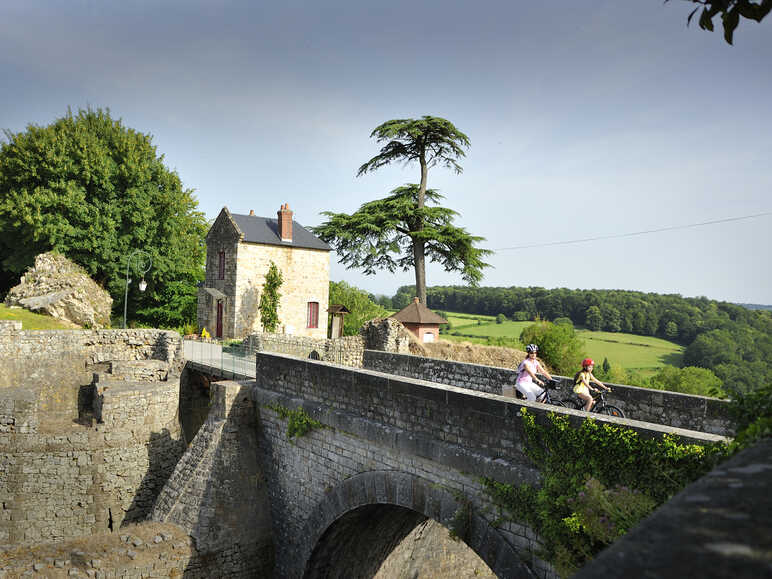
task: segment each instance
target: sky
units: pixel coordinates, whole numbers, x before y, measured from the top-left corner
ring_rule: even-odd
[[[429,185],[445,196],[444,204],[459,213],[456,224],[485,239],[479,246],[494,250],[480,285],[620,289],[699,296],[742,303],[772,304],[772,106],[772,16],[760,23],[740,21],[733,47],[724,42],[720,28],[713,34],[685,24],[691,4],[678,0],[514,2],[510,0],[310,1],[257,2],[218,0],[4,0],[0,5],[0,127],[14,132],[53,122],[72,108],[106,108],[126,125],[149,135],[167,163],[193,192],[208,220],[222,209],[273,217],[284,202],[303,226],[320,225],[323,211],[353,213],[365,202],[386,196],[395,187],[420,180],[417,165],[394,165],[356,178],[357,168],[380,151],[370,132],[386,120],[431,115],[448,119],[471,140],[460,174],[437,166],[429,171]],[[377,294],[393,295],[399,286],[415,283],[413,271],[367,275],[343,267],[332,253],[330,277]],[[460,276],[429,263],[427,285],[464,284]],[[679,226],[751,216],[755,217],[685,228]],[[599,237],[606,239],[566,244],[561,242]],[[664,228],[653,235],[623,235]]]

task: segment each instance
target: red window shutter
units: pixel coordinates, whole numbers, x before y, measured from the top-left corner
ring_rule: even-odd
[[[318,302],[308,302],[308,307],[307,328],[318,328],[319,305]]]
[[[225,252],[220,250],[218,257],[218,279],[223,280],[225,277]]]

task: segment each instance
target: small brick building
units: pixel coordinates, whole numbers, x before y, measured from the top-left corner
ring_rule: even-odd
[[[199,328],[206,328],[212,336],[223,338],[242,338],[251,333],[262,331],[258,306],[269,265],[272,260],[283,275],[283,285],[278,289],[281,295],[278,313],[280,326],[277,331],[283,333],[322,338],[327,336],[327,309],[329,297],[329,261],[330,247],[292,219],[293,213],[285,203],[278,212],[276,219],[256,216],[252,210],[249,215],[231,214],[227,207],[223,208],[206,236],[207,252],[205,281],[198,291],[197,319]]]
[[[412,303],[390,317],[395,319],[402,323],[408,330],[415,334],[420,342],[436,342],[439,338],[439,325],[449,323],[445,319],[433,312],[421,303],[416,296]]]

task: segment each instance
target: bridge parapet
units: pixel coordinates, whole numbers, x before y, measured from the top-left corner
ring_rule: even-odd
[[[728,402],[714,398],[609,383],[613,390],[613,403],[621,408],[628,417],[641,421],[726,436],[731,436],[734,432],[729,415]],[[517,377],[516,370],[402,354],[369,350],[364,351],[363,368],[408,377],[499,395],[513,388]],[[569,377],[555,376],[560,382],[561,394],[556,399],[571,396],[572,381]]]

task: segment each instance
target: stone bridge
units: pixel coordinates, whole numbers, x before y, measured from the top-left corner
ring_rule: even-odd
[[[552,577],[553,569],[537,557],[538,539],[528,527],[506,520],[480,485],[483,475],[509,484],[536,483],[540,475],[525,455],[519,410],[525,406],[542,421],[549,411],[563,410],[577,424],[587,417],[584,413],[516,400],[500,394],[510,371],[435,361],[419,363],[412,355],[388,359],[389,367],[399,369],[403,376],[371,370],[391,355],[365,352],[365,368],[353,368],[278,354],[258,352],[254,372],[224,371],[207,363],[187,361],[187,383],[201,382],[204,375],[214,380],[221,374],[238,381],[211,381],[211,408],[204,424],[183,425],[186,431],[198,432],[158,498],[151,519],[179,524],[194,538],[198,551],[229,562],[229,567],[252,573],[273,565],[278,577],[372,577],[393,548],[417,525],[428,518],[438,520],[466,542],[499,577]],[[716,430],[723,424],[722,410],[692,399],[693,417],[685,419],[682,405],[662,401],[663,392],[626,392],[619,391],[628,413],[646,395],[650,405],[678,408],[674,420]],[[633,420],[596,416],[597,420],[629,426],[647,437],[673,433],[698,444],[723,438],[719,435]]]

